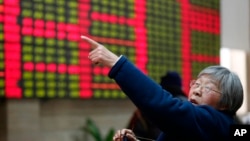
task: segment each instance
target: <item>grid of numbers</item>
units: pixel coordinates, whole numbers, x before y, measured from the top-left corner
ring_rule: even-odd
[[[122,54],[126,56],[143,72],[158,82],[163,75],[169,70],[178,72],[182,76],[185,92],[189,87],[189,80],[196,76],[199,71],[208,65],[219,64],[220,33],[219,0],[206,1],[194,0],[187,1],[183,0],[160,1],[146,0],[134,0],[122,1],[112,0],[108,1],[92,0],[70,0],[66,1],[40,0],[33,1],[23,0],[2,0],[0,3],[0,98],[78,98],[87,99],[91,98],[102,99],[110,98],[123,99],[126,97],[113,80],[109,79],[107,75],[109,68],[101,66],[93,66],[87,58],[89,52],[91,48],[87,43],[80,40],[80,35],[86,35],[101,43],[117,54]]]

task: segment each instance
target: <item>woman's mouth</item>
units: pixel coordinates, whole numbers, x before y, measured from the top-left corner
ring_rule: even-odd
[[[198,104],[196,100],[192,99],[190,99],[190,102],[195,105],[197,105]]]

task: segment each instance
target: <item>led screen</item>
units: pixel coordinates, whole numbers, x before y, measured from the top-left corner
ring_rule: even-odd
[[[209,65],[219,64],[220,21],[219,12],[219,0],[206,1],[194,0],[167,0],[163,1],[143,0],[126,0],[122,1],[112,0],[107,1],[93,0],[69,0],[65,1],[47,0],[4,0],[0,2],[0,98],[79,98],[86,99],[93,98],[100,99],[111,98],[122,99],[126,97],[113,80],[110,79],[106,76],[110,69],[102,66],[93,66],[87,57],[91,49],[89,44],[80,40],[80,35],[86,35],[101,43],[117,54],[121,54],[126,55],[139,69],[159,83],[161,76],[165,75],[168,70],[176,71],[183,77],[183,87],[186,92],[189,88],[189,81],[196,76],[201,69]]]

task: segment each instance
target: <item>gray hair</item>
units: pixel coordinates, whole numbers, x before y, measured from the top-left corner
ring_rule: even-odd
[[[222,92],[220,103],[219,101],[219,105],[228,108],[225,110],[227,110],[232,113],[236,113],[237,111],[241,106],[243,102],[243,88],[240,80],[238,76],[238,75],[226,68],[221,66],[209,66],[201,71],[198,76],[199,77],[206,74],[207,75],[216,80],[217,83],[218,81],[218,89],[219,87],[221,94]]]

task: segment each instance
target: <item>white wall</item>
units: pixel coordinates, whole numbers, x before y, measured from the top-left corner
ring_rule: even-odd
[[[221,12],[221,47],[233,48],[234,49],[250,50],[249,41],[249,33],[250,29],[249,24],[250,13],[249,11],[250,1],[248,0],[221,0],[221,8],[220,6]]]
[[[250,73],[249,75],[250,69],[249,71],[250,65],[249,57],[250,47],[250,21],[249,23],[250,15],[250,0],[221,0],[221,29],[221,65],[226,67],[230,69],[238,74],[242,82],[244,90],[244,100],[243,105],[238,112],[238,114],[243,115],[250,111],[250,103],[249,105],[250,97],[250,83],[249,79]]]

